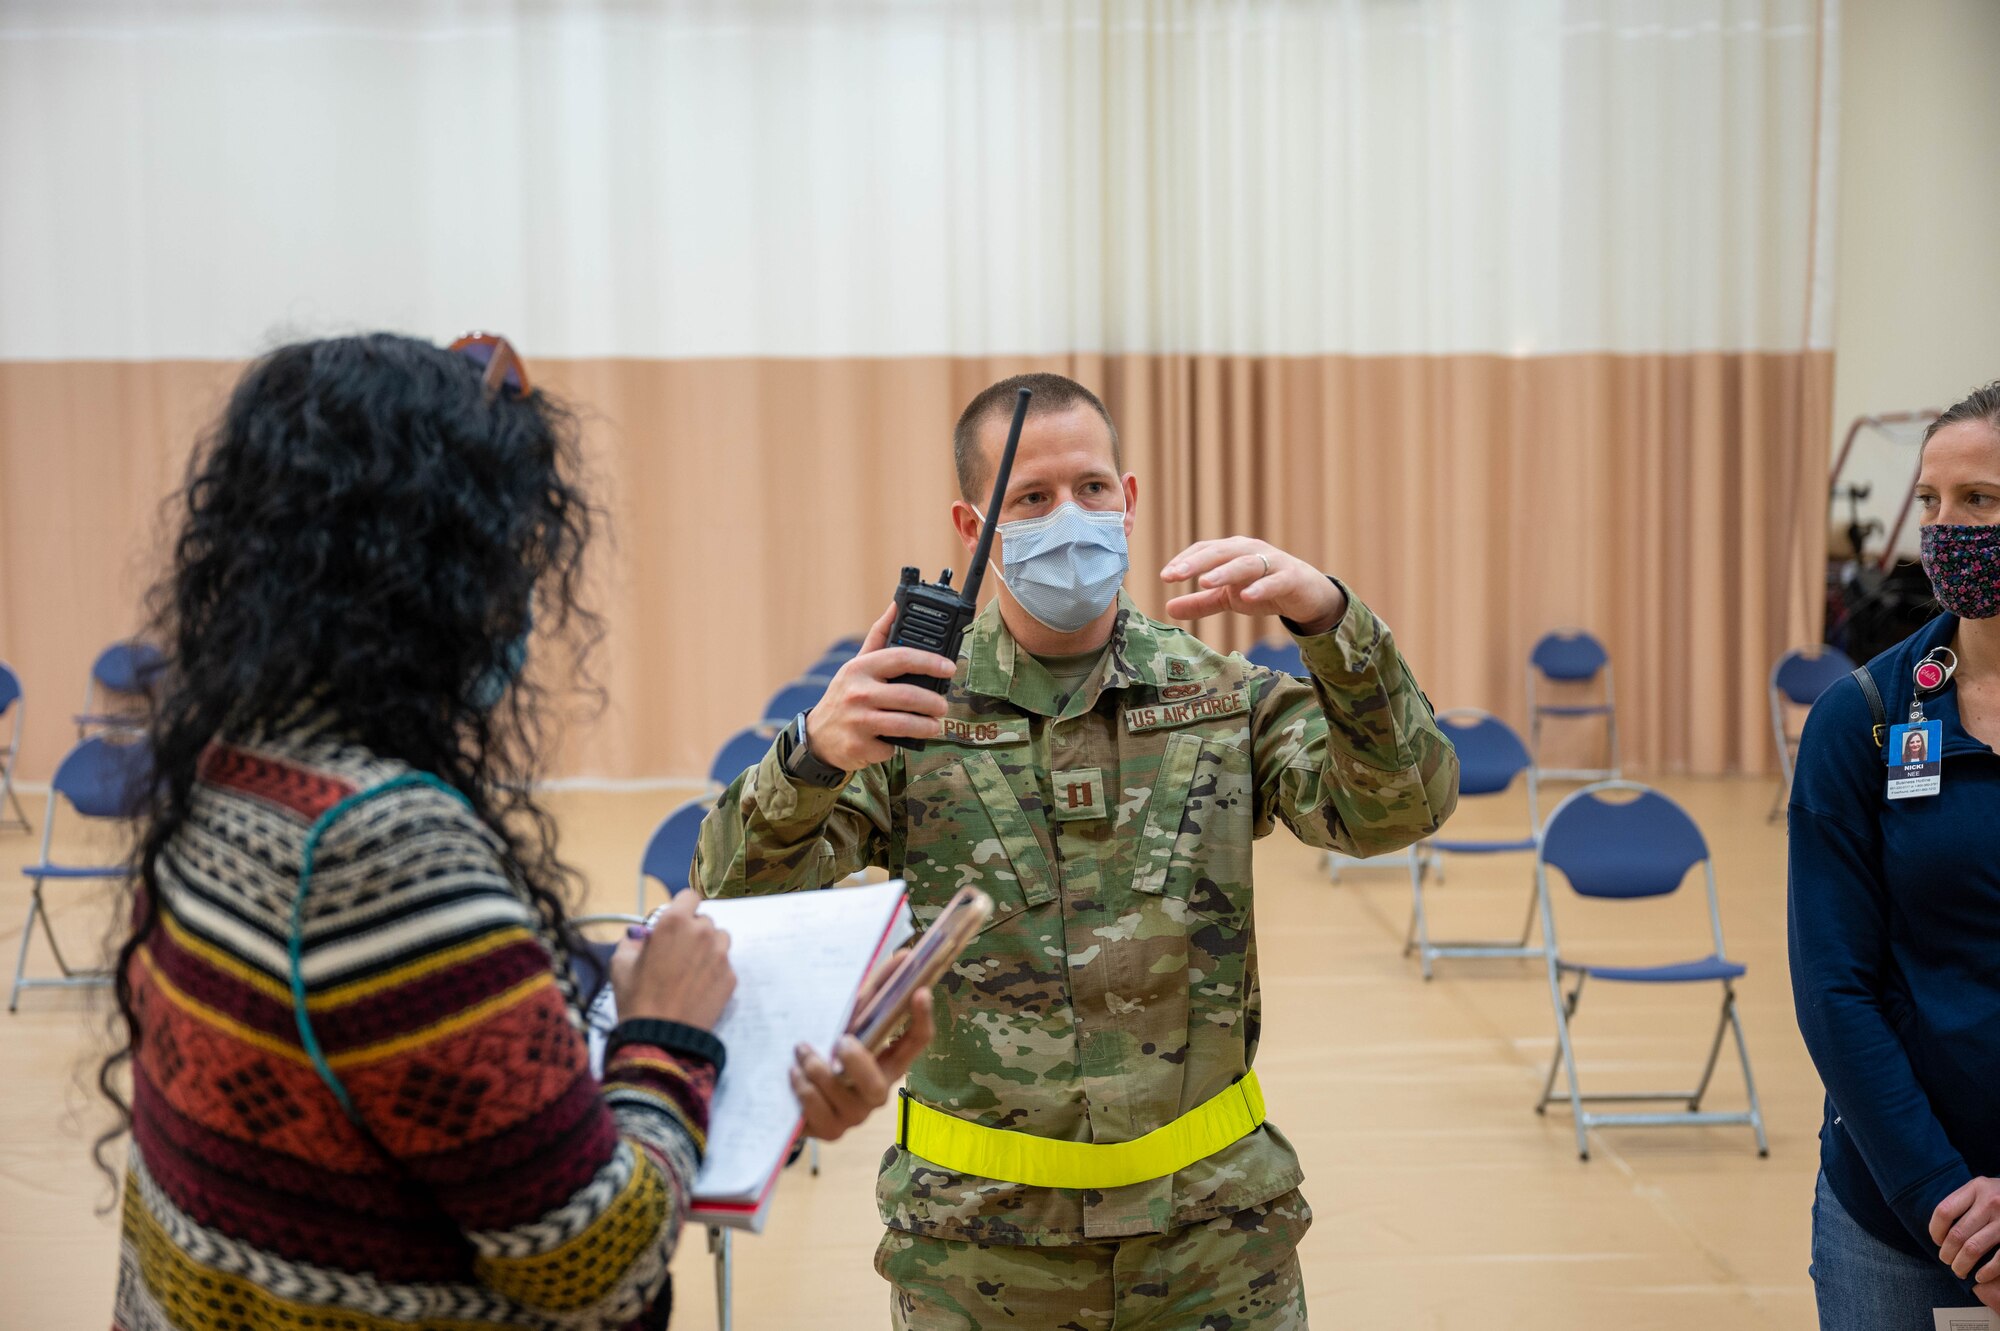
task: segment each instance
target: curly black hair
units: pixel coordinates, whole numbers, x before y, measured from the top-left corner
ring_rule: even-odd
[[[160,855],[187,819],[202,751],[215,739],[275,732],[308,713],[328,718],[345,739],[448,781],[508,844],[512,869],[538,909],[566,966],[565,904],[575,873],[556,856],[554,821],[531,794],[547,748],[545,689],[517,670],[524,635],[558,644],[588,689],[587,657],[601,636],[601,621],[581,602],[582,562],[599,515],[583,490],[576,418],[544,391],[486,390],[472,360],[420,340],[380,333],[287,344],[250,366],[190,462],[184,487],[167,503],[174,536],[169,565],[150,595],[151,634],[168,658],[148,726],[155,780],[136,837],[129,921],[116,952],[114,1042],[96,1078],[119,1119],[95,1144],[95,1160],[115,1180],[104,1151],[130,1128],[130,1110],[115,1073],[135,1055],[142,1033],[133,1021],[128,965],[155,925]]]

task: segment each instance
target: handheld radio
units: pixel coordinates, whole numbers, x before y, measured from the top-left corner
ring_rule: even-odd
[[[962,590],[951,587],[952,570],[946,569],[937,583],[922,582],[919,568],[904,566],[895,595],[896,615],[886,645],[915,648],[956,661],[965,632],[978,614],[978,599],[994,540],[996,519],[1002,507],[1032,391],[1023,387],[1019,392],[1005,447],[998,464],[992,495]],[[890,682],[915,685],[943,695],[951,681],[927,675],[905,675]],[[906,737],[884,736],[895,747],[922,749],[924,741]]]

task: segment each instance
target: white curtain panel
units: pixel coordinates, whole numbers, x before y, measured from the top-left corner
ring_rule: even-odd
[[[0,359],[238,358],[292,335],[384,326],[444,337],[472,323],[506,330],[534,355],[667,357],[1176,352],[1255,354],[1790,350],[1829,345],[1836,0],[1337,0],[1321,3],[837,0],[452,4],[334,0],[10,0],[0,23]]]

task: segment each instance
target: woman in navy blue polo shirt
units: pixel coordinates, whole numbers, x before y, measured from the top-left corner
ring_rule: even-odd
[[[1919,485],[1923,563],[1945,614],[1866,667],[1883,705],[1883,729],[1859,681],[1845,681],[1824,695],[1807,720],[1790,808],[1790,957],[1798,1021],[1827,1090],[1811,1267],[1823,1331],[1930,1331],[1933,1307],[2000,1306],[2000,760],[2000,452],[2000,382],[1951,407],[1926,434]],[[1935,722],[1918,763],[1906,765],[1905,725]]]

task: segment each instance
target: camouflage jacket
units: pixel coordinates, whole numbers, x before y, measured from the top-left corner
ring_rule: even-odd
[[[1384,625],[1355,599],[1335,631],[1299,641],[1311,684],[1216,652],[1186,631],[1148,619],[1124,598],[1109,649],[1089,680],[1066,696],[988,607],[968,635],[941,740],[857,774],[839,791],[793,784],[772,753],[737,780],[702,827],[696,879],[711,897],[819,888],[873,864],[906,879],[916,926],[926,926],[960,885],[977,884],[996,901],[995,915],[938,987],[939,1034],[907,1079],[918,1099],[979,1123],[1062,1140],[1118,1143],[1151,1131],[1223,1090],[1250,1067],[1259,1042],[1260,1004],[1253,924],[1252,843],[1281,820],[1308,843],[1362,857],[1397,850],[1436,829],[1457,801],[1457,762]],[[1105,1191],[1037,1188],[949,1173],[891,1147],[877,1195],[887,1225],[933,1237],[1027,1244],[1059,1244],[1165,1231],[1261,1203],[1298,1185],[1302,1176],[1291,1144],[1270,1125],[1172,1176]]]

